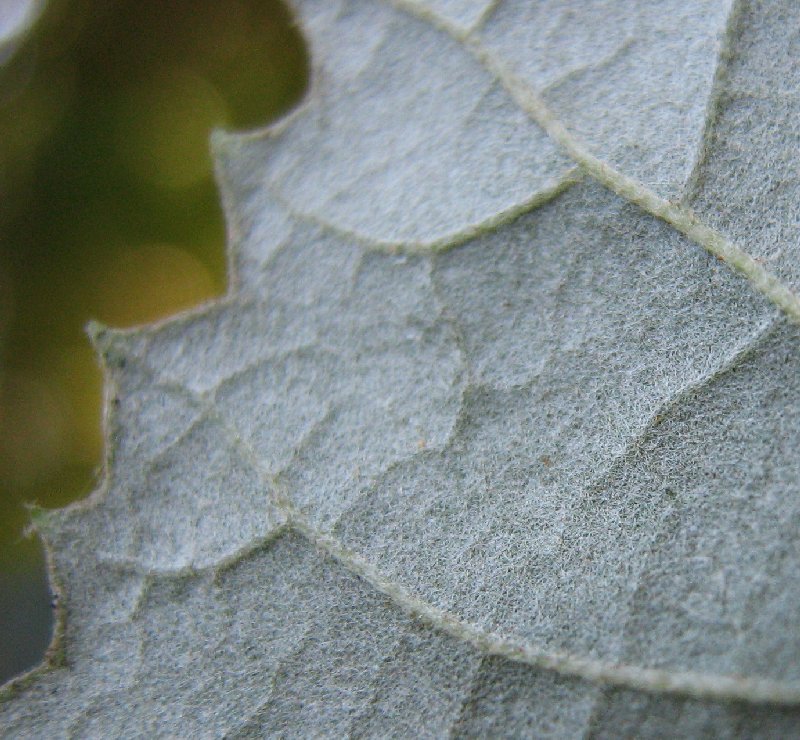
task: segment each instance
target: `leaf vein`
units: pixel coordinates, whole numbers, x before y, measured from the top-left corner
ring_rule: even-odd
[[[621,172],[599,158],[573,136],[533,89],[494,55],[472,34],[463,32],[412,0],[388,0],[397,8],[439,28],[463,44],[483,66],[498,79],[518,105],[592,177],[618,195],[659,219],[664,221],[725,263],[735,272],[747,279],[758,291],[782,310],[795,323],[800,324],[800,297],[775,275],[766,269],[752,256],[729,240],[724,235],[701,222],[690,209],[665,199],[639,181]]]

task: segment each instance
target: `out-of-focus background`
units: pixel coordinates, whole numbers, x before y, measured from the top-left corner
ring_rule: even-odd
[[[162,317],[223,292],[226,280],[224,225],[209,154],[208,137],[212,128],[245,129],[261,126],[287,110],[302,97],[308,76],[304,45],[285,7],[277,0],[0,0],[0,682],[39,663],[51,637],[52,613],[40,542],[24,538],[27,501],[53,508],[87,495],[94,487],[102,450],[100,427],[101,376],[83,328],[91,317],[113,326],[130,326]]]

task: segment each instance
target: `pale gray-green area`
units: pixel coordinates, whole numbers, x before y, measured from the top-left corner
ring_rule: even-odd
[[[464,32],[468,32],[472,30],[491,12],[497,4],[494,0],[422,0],[418,5],[426,7],[440,17]]]
[[[541,95],[561,120],[593,153],[667,198],[679,196],[700,149],[715,72],[720,61],[720,44],[731,9],[732,0],[664,0],[660,2],[598,2],[594,0],[540,0],[501,0],[478,34],[485,44]]]
[[[733,19],[729,49],[713,98],[716,125],[709,129],[707,145],[696,176],[697,181],[688,193],[691,205],[705,221],[741,243],[747,243],[749,251],[796,290],[800,285],[800,103],[800,4],[792,3],[753,2],[744,3]]]
[[[747,281],[673,227],[579,172],[564,150],[514,103],[496,69],[514,70],[591,153],[663,196],[682,197],[709,223],[795,286],[800,270],[795,234],[798,219],[793,70],[794,4],[613,2],[587,4],[447,1],[403,2],[297,0],[295,8],[313,57],[313,87],[301,110],[265,133],[217,136],[215,150],[230,230],[232,287],[225,300],[159,326],[128,332],[93,329],[107,372],[108,457],[104,485],[89,500],[64,511],[37,514],[36,523],[50,551],[64,619],[59,661],[5,690],[0,729],[8,737],[342,737],[783,737],[800,735],[800,463],[800,330]]]

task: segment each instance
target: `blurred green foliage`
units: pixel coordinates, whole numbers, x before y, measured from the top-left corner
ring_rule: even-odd
[[[118,327],[144,323],[221,293],[225,286],[224,225],[209,158],[208,135],[213,126],[237,129],[261,126],[296,103],[306,87],[307,61],[303,44],[285,8],[275,0],[50,0],[37,24],[0,68],[0,681],[39,661],[50,637],[51,614],[39,543],[23,539],[27,501],[54,508],[85,495],[93,488],[102,450],[100,427],[101,377],[83,329],[90,317]]]

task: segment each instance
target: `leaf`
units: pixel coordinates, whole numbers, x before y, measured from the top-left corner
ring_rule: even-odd
[[[788,736],[800,730],[800,634],[797,630],[800,414],[797,165],[794,31],[800,10],[795,3],[613,3],[303,0],[296,9],[315,62],[313,87],[303,107],[277,127],[250,135],[217,135],[214,143],[230,231],[232,287],[228,298],[192,314],[133,332],[92,329],[107,370],[108,459],[104,486],[86,502],[62,511],[35,513],[61,595],[61,625],[49,667],[8,688],[0,712],[7,735],[262,735]]]

